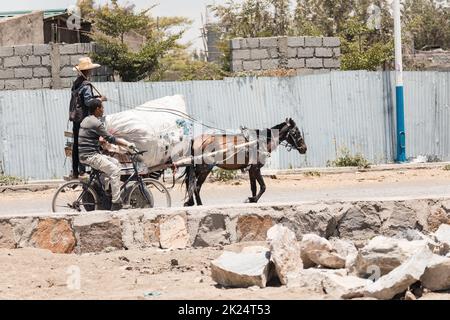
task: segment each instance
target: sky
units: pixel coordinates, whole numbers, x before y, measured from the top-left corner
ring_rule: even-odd
[[[203,49],[200,30],[202,25],[201,18],[201,14],[205,15],[205,9],[207,4],[223,4],[227,0],[127,0],[119,0],[119,3],[124,4],[126,3],[135,4],[138,9],[142,9],[147,8],[155,4],[159,5],[152,10],[153,16],[184,16],[194,21],[192,25],[185,35],[182,41],[184,43],[193,42],[193,49]],[[45,9],[54,9],[67,8],[72,5],[76,4],[76,0],[16,0],[12,1],[0,0],[0,11],[36,10]],[[97,0],[96,3],[105,4],[108,0]]]

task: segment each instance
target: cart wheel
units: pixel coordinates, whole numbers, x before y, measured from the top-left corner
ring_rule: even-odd
[[[162,183],[157,180],[150,178],[145,178],[147,179],[143,179],[143,181],[146,185],[149,190],[152,194],[154,199],[154,207],[156,208],[171,207],[172,201],[170,193],[166,187]]]

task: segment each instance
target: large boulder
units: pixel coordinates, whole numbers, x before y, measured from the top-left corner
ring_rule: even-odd
[[[441,224],[438,229],[434,234],[436,241],[437,241],[443,245],[444,250],[444,254],[449,252],[450,250],[450,225],[446,224]]]
[[[258,286],[262,288],[266,287],[267,282],[269,279],[270,253],[262,251],[255,253],[237,253],[225,251],[219,258],[211,262],[211,271],[212,279],[219,284],[228,287],[245,288],[254,286]]]
[[[309,268],[313,267],[317,264],[309,256],[311,252],[319,250],[319,251],[332,252],[332,246],[330,242],[326,239],[319,236],[315,234],[305,234],[302,238],[300,245],[301,255],[301,260],[302,258],[304,268]]]
[[[274,264],[276,273],[282,285],[286,285],[288,280],[287,277],[289,273],[298,271],[303,268],[302,260],[300,254],[300,244],[297,242],[295,233],[288,229],[288,228],[281,225],[275,225],[267,231],[267,240],[270,246],[271,260]]]
[[[324,269],[310,268],[301,270],[297,274],[292,273],[288,275],[288,281],[287,288],[305,288],[318,293],[323,294],[324,292],[323,286],[323,282],[329,275],[346,276],[348,271],[344,269]]]
[[[345,259],[345,268],[351,270],[355,264],[358,253],[358,251],[354,244],[352,242],[343,240],[338,238],[332,238],[331,240],[330,238],[330,243],[334,252],[341,257]]]
[[[363,297],[364,290],[369,280],[363,279],[353,276],[343,276],[335,274],[327,274],[323,281],[322,280],[323,291],[330,295],[334,298],[351,299],[361,297]]]
[[[375,268],[379,270],[379,275],[382,276],[387,274],[399,266],[418,251],[424,248],[428,248],[427,242],[424,240],[420,240],[410,241],[399,239],[390,238],[382,236],[378,236],[371,240],[368,244],[359,251],[356,260],[356,270],[358,275],[364,277],[371,275],[374,269]]]
[[[426,288],[433,291],[447,290],[450,289],[450,258],[444,257],[438,255],[434,255],[421,278],[422,285]]]
[[[308,257],[316,264],[322,266],[326,268],[336,269],[340,269],[345,268],[345,264],[346,262],[345,258],[341,256],[334,252],[325,251],[321,250],[312,250],[314,251],[310,251]]]
[[[386,275],[383,276],[376,281],[367,285],[367,286],[364,292],[364,296],[371,297],[384,300],[391,299],[396,295],[407,290],[409,286],[420,280],[421,277],[424,273],[426,268],[429,264],[431,259],[433,258],[433,254],[428,247],[424,246],[416,251],[409,259]]]

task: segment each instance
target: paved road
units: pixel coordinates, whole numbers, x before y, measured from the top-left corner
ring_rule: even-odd
[[[278,177],[278,179],[266,179],[268,189],[261,199],[259,203],[278,202],[307,202],[325,200],[383,200],[422,198],[450,197],[450,172],[437,169],[431,170],[417,170],[393,172],[327,175],[319,177],[307,177],[303,175]],[[54,189],[40,192],[11,192],[0,194],[0,215],[9,215],[50,212]],[[242,204],[250,194],[249,182],[245,179],[238,182],[226,183],[206,183],[202,191],[202,198],[205,205]],[[182,206],[184,194],[178,185],[171,193],[173,198],[173,206],[177,207]]]

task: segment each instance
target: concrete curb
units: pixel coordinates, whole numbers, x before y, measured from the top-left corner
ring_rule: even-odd
[[[12,249],[29,247],[47,249],[55,253],[86,253],[128,249],[144,249],[150,247],[174,248],[220,246],[247,241],[265,241],[267,230],[275,224],[282,224],[294,231],[299,241],[305,233],[314,233],[326,238],[337,237],[354,241],[357,246],[362,246],[375,235],[398,236],[404,237],[415,229],[425,232],[433,232],[443,223],[450,224],[450,198],[448,199],[423,199],[380,201],[328,202],[251,205],[241,205],[230,207],[220,206],[214,207],[155,209],[121,211],[117,213],[107,212],[97,212],[85,214],[67,215],[45,213],[29,215],[0,217],[0,248]]]

